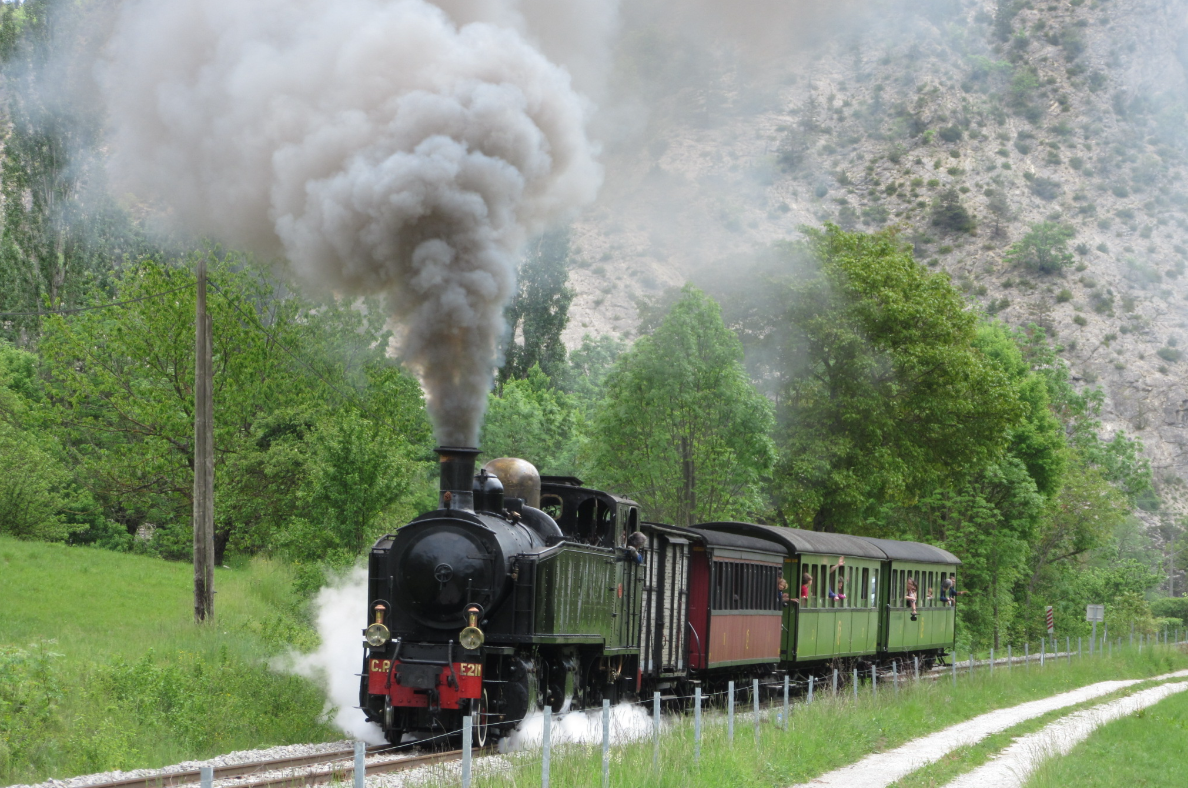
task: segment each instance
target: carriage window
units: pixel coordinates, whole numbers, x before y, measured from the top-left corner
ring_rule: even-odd
[[[865,590],[870,588],[870,572],[868,568],[863,568],[861,574],[861,585],[855,589],[857,593],[863,597],[862,601],[859,604],[863,607],[869,607],[870,605],[866,604],[866,592]]]
[[[869,589],[869,607],[875,607],[877,603],[878,580],[879,570],[876,568],[871,570],[870,584]]]

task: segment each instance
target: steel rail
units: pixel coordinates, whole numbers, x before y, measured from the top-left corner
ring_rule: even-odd
[[[214,767],[214,780],[221,780],[279,770],[332,763],[336,761],[350,762],[354,755],[353,748],[312,754]],[[118,780],[89,785],[87,788],[173,788],[177,786],[197,784],[200,780],[200,769],[187,770]],[[368,747],[368,755],[382,754],[391,750],[391,746]]]

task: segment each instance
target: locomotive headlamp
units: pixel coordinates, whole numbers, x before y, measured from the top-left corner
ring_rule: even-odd
[[[484,634],[477,625],[482,610],[476,605],[471,605],[466,610],[467,619],[469,623],[459,634],[459,641],[463,648],[467,650],[475,650],[482,646],[485,640]]]
[[[374,606],[375,621],[367,627],[364,633],[365,638],[367,642],[371,647],[376,648],[382,646],[388,642],[390,638],[390,631],[383,623],[384,614],[386,610],[386,606],[381,603]]]

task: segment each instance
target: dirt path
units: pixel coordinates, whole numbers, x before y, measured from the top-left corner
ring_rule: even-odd
[[[1188,681],[1161,685],[1120,699],[1071,714],[1046,726],[1038,732],[1020,737],[992,760],[949,783],[945,788],[1020,788],[1043,761],[1053,756],[1066,754],[1091,734],[1099,726],[1156,703],[1171,695],[1188,690]]]
[[[873,754],[855,763],[820,776],[794,788],[883,788],[916,770],[939,759],[956,748],[974,744],[986,737],[1052,711],[1083,703],[1142,682],[1188,677],[1188,670],[1140,680],[1122,680],[1101,682],[1050,697],[990,712],[924,737],[916,739],[889,751]]]

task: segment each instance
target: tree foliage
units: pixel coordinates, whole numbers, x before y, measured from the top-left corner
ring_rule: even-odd
[[[925,491],[957,482],[995,458],[1006,443],[1009,426],[1020,418],[1024,408],[1007,375],[976,346],[975,318],[946,277],[924,271],[892,233],[863,235],[831,227],[810,233],[804,250],[809,272],[785,285],[787,336],[782,362],[785,378],[780,398],[780,459],[775,488],[778,509],[784,521],[820,530],[859,529],[866,513],[881,502],[910,502]]]
[[[687,285],[678,301],[652,334],[641,338],[618,360],[607,381],[606,394],[596,412],[590,438],[591,469],[598,483],[643,503],[649,517],[684,525],[702,521],[751,516],[763,507],[762,484],[775,455],[768,435],[772,421],[770,404],[752,386],[743,367],[741,343],[723,323],[718,305],[698,289]]]
[[[430,436],[417,383],[383,359],[382,312],[374,305],[359,310],[337,303],[314,304],[281,293],[273,283],[243,268],[235,257],[213,261],[208,308],[213,320],[216,501],[216,549],[220,559],[226,547],[255,551],[275,542],[296,516],[316,522],[339,547],[356,550],[373,521],[403,495],[412,493],[413,464],[426,450]],[[153,548],[170,558],[188,558],[193,471],[194,276],[189,267],[164,265],[150,260],[119,272],[114,283],[120,300],[145,299],[121,307],[47,318],[39,345],[49,406],[41,410],[42,423],[59,434],[80,482],[90,490],[108,517],[132,533],[142,526],[151,530]]]
[[[581,438],[581,416],[573,397],[554,387],[539,366],[532,366],[526,379],[511,379],[504,384],[498,396],[491,394],[479,444],[487,458],[510,456],[524,458],[536,465],[542,474],[561,475],[574,475]]]
[[[566,350],[561,335],[568,321],[568,310],[575,293],[567,286],[570,245],[568,229],[548,231],[529,244],[528,252],[519,272],[519,290],[505,312],[509,335],[505,362],[499,374],[500,382],[528,377],[532,368],[537,365],[549,378],[556,379],[565,372]]]
[[[971,233],[976,227],[976,222],[973,216],[962,202],[959,193],[956,189],[950,188],[939,195],[933,203],[931,217],[932,224],[939,228],[954,232]]]
[[[1069,226],[1053,222],[1042,222],[1033,225],[1024,237],[1012,245],[1005,256],[1007,261],[1034,273],[1043,274],[1053,274],[1074,264],[1075,260],[1067,245],[1076,232]]]

